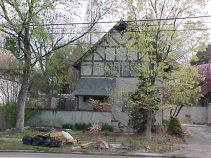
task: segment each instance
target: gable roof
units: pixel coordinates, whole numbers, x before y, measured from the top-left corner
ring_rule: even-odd
[[[73,65],[73,67],[77,68],[78,70],[80,65],[80,64],[84,58],[91,54],[96,47],[97,46],[102,43],[105,37],[110,33],[111,33],[116,30],[116,31],[120,32],[124,31],[127,27],[128,25],[125,21],[121,20],[116,24],[116,25],[107,32],[104,36],[89,49],[84,53],[85,54],[81,56]]]
[[[17,69],[20,65],[19,66],[19,61],[17,59],[11,52],[11,51],[8,50],[3,48],[0,48],[0,57],[1,55],[0,62],[0,75],[4,74],[6,72],[10,71],[14,71],[14,69]]]

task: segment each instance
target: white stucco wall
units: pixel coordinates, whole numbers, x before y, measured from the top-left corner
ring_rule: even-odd
[[[126,93],[129,92],[134,92],[138,87],[137,88],[138,80],[137,78],[123,78],[119,77],[121,78],[116,78],[116,84],[118,91],[121,91]]]

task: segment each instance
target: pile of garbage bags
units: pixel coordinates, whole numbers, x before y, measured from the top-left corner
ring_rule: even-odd
[[[67,144],[73,144],[77,143],[77,140],[72,137],[68,132],[60,131],[62,132],[52,132],[45,135],[37,135],[33,137],[29,136],[23,136],[22,140],[23,144],[36,146],[40,146],[55,147],[59,147],[63,145],[63,141],[61,140],[65,139]]]

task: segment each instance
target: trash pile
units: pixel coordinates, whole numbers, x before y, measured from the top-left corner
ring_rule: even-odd
[[[73,151],[77,151],[82,149],[86,149],[90,147],[96,148],[99,149],[107,149],[111,148],[120,149],[127,149],[121,144],[110,144],[100,138],[98,138],[95,142],[89,142],[82,144],[79,143],[77,139],[73,138],[74,137],[70,135],[70,133],[63,131],[55,131],[42,135],[37,135],[33,137],[29,136],[23,136],[22,140],[23,144],[37,146],[57,147],[61,147],[63,144],[74,145],[71,149]],[[92,132],[94,133],[99,130],[99,128],[96,123],[96,126],[93,126],[93,130]]]
[[[55,147],[59,147],[63,145],[63,141],[61,141],[65,139],[67,145],[68,144],[74,144],[78,143],[78,140],[73,138],[68,132],[62,131],[60,132],[51,132],[45,135],[37,135],[33,137],[29,136],[23,136],[22,140],[23,144],[36,146],[40,146],[43,145],[41,146]]]

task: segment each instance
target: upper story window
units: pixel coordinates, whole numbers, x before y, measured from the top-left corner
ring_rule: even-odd
[[[83,62],[81,65],[81,75],[84,76],[91,76],[92,67],[92,63],[90,62]]]
[[[106,62],[104,69],[105,72],[105,76],[109,77],[112,76],[113,67],[113,63],[111,62]]]
[[[120,62],[114,62],[113,69],[113,75],[115,76],[119,76],[120,74]]]
[[[94,62],[93,71],[93,75],[96,76],[103,76],[104,74],[104,63],[102,62]]]
[[[129,62],[125,61],[126,62],[122,62],[122,76],[130,76],[130,67]]]
[[[130,76],[135,76],[138,72],[138,64],[135,62],[131,62],[130,65]]]

